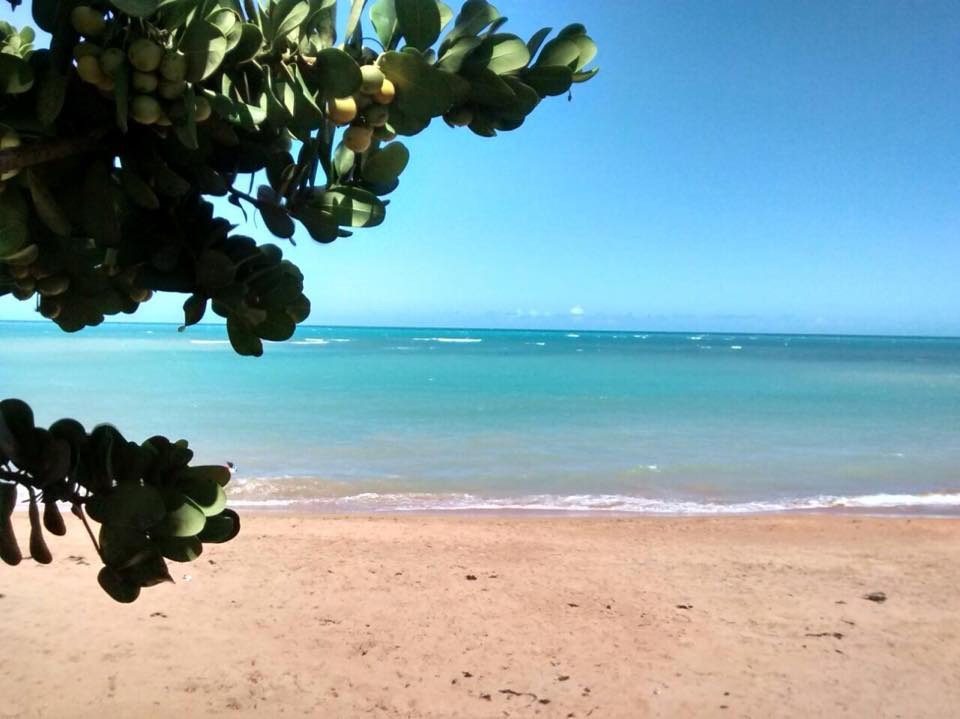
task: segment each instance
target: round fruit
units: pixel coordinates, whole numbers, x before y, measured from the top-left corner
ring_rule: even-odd
[[[343,138],[343,142],[346,147],[355,152],[360,153],[364,152],[370,148],[373,132],[372,128],[360,126],[351,126],[345,132]]]
[[[155,124],[161,127],[168,127],[172,126],[172,122],[170,118],[166,113],[162,113],[160,117],[157,120]]]
[[[468,107],[459,107],[451,110],[443,115],[444,120],[450,125],[456,127],[468,126],[473,120],[473,113]]]
[[[100,67],[103,73],[108,77],[113,78],[120,67],[126,62],[126,58],[122,50],[118,48],[108,48],[102,52],[99,58]]]
[[[370,107],[364,113],[364,117],[366,124],[372,127],[381,127],[385,125],[389,118],[389,111],[386,106],[377,104]]]
[[[130,104],[130,113],[134,120],[142,124],[155,124],[160,117],[162,112],[160,104],[155,98],[145,95],[137,95],[132,100]]]
[[[152,296],[152,291],[148,289],[136,288],[131,288],[130,293],[130,298],[134,301],[140,303],[148,301]]]
[[[0,150],[12,149],[21,146],[21,139],[17,132],[13,130],[9,130],[0,135]],[[14,177],[19,173],[20,169],[15,169],[0,175],[0,181],[5,181]]]
[[[134,71],[132,78],[132,84],[135,91],[139,93],[148,94],[154,92],[158,86],[158,79],[157,74]]]
[[[388,79],[384,78],[381,88],[373,95],[373,99],[380,104],[390,104],[395,97],[396,91],[394,84]]]
[[[183,94],[186,88],[186,82],[182,80],[176,81],[171,81],[163,79],[159,81],[158,93],[163,99],[172,100],[178,98]]]
[[[175,82],[185,80],[187,69],[187,60],[185,55],[179,51],[169,50],[163,56],[159,69],[162,76],[167,80]]]
[[[39,309],[42,316],[46,317],[48,319],[54,320],[62,313],[62,306],[60,302],[56,300],[48,298],[43,298],[40,303]]]
[[[82,57],[89,55],[97,57],[103,52],[102,48],[96,44],[84,41],[76,44],[73,50],[74,57],[78,60]]]
[[[365,65],[360,68],[362,76],[361,92],[372,95],[380,91],[385,79],[382,71],[374,65]]]
[[[72,10],[70,15],[71,23],[75,30],[82,35],[88,37],[95,37],[100,35],[105,28],[106,22],[102,13],[88,6],[81,5],[76,7]]]
[[[139,38],[132,43],[128,51],[128,56],[132,65],[138,70],[142,72],[152,72],[159,67],[164,55],[164,49],[149,39],[143,38]]]
[[[212,115],[212,108],[209,101],[204,97],[200,96],[195,98],[194,113],[196,122],[204,122]]]
[[[349,123],[357,116],[357,103],[353,97],[347,97],[343,98],[339,98],[328,101],[326,109],[326,114],[331,121],[338,125],[344,125]]]
[[[112,93],[115,88],[115,83],[114,79],[104,75],[101,79],[97,84],[98,89],[106,93]]]
[[[77,59],[77,71],[79,76],[86,82],[96,85],[100,83],[105,77],[101,69],[98,58],[92,55],[87,55]]]

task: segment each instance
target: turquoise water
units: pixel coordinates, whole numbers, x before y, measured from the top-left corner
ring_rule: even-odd
[[[241,503],[306,502],[324,508],[392,510],[499,507],[662,512],[729,512],[838,505],[873,508],[908,505],[943,510],[960,507],[960,339],[751,335],[340,328],[301,328],[293,342],[268,346],[263,359],[239,358],[229,349],[223,327],[199,326],[180,334],[174,325],[114,324],[68,336],[46,323],[0,323],[0,395],[28,399],[43,423],[71,415],[90,426],[107,420],[136,441],[157,433],[187,437],[202,462],[236,462],[233,498]]]

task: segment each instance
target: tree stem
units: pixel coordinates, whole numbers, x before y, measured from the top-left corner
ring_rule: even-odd
[[[6,173],[92,151],[99,146],[105,132],[101,131],[86,137],[62,139],[39,143],[27,144],[21,146],[0,151],[0,174]]]

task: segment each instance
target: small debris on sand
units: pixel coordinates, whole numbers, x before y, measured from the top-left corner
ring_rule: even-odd
[[[864,599],[878,603],[882,603],[886,601],[887,597],[885,593],[881,591],[877,591],[875,592],[871,592],[863,596]]]

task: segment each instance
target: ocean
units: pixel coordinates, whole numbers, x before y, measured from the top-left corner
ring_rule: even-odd
[[[187,438],[201,463],[234,462],[238,468],[229,492],[234,506],[292,506],[332,511],[546,510],[583,513],[714,514],[834,508],[960,514],[960,339],[746,334],[302,327],[290,343],[268,344],[264,358],[236,357],[221,326],[203,325],[178,333],[175,324],[110,324],[67,336],[50,323],[0,322],[0,396],[27,399],[43,424],[71,415],[89,427],[108,421],[136,442],[155,434]]]

